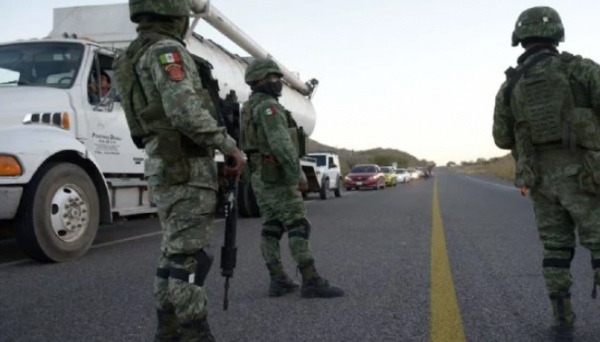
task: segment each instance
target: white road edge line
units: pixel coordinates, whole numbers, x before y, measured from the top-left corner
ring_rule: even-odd
[[[108,242],[97,244],[90,247],[90,249],[93,249],[115,245],[131,241],[139,240],[145,238],[156,236],[162,234],[162,231],[158,231],[156,232],[148,233],[134,236],[126,238]],[[31,261],[30,259],[20,259],[18,260],[0,264],[0,269],[18,265]],[[218,219],[214,221],[216,223],[224,221],[224,219]]]
[[[158,231],[156,232],[148,233],[130,237],[113,241],[97,244],[92,246],[90,249],[94,249],[102,247],[110,246],[115,245],[126,242],[133,241],[141,239],[158,235],[162,234],[162,231]],[[217,219],[212,222],[216,223],[224,221],[224,219]]]
[[[465,175],[463,175],[463,177],[468,178],[475,181],[486,184],[492,185],[498,187],[515,191],[519,191],[520,190],[515,187],[512,187],[504,185],[494,183],[487,181],[482,180],[471,176]]]
[[[148,233],[117,240],[94,245],[89,249],[93,249],[115,245],[127,242],[155,236],[162,234],[162,231],[158,231],[156,232]],[[13,266],[19,265],[30,261],[30,259],[22,259],[18,260],[0,264],[0,269],[7,268]],[[306,204],[315,202],[319,202],[315,199],[316,200],[309,200],[305,201]],[[218,219],[214,221],[216,223],[224,221],[224,219]],[[343,195],[351,195],[356,194],[352,192],[350,193],[346,193]]]

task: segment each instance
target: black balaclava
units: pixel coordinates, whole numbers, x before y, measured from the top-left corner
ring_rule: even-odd
[[[269,81],[265,83],[258,85],[254,85],[250,87],[253,92],[262,93],[269,95],[277,99],[279,97],[282,95],[282,90],[283,86],[282,81],[280,78],[279,80],[275,82],[271,82]]]

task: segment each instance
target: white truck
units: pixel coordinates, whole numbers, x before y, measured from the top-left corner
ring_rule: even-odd
[[[306,195],[310,192],[318,192],[321,199],[323,200],[327,199],[329,191],[333,191],[336,197],[341,197],[341,191],[344,185],[340,164],[339,157],[336,153],[330,152],[314,152],[308,153],[308,157],[316,161],[318,169],[318,177],[313,177],[314,180],[309,185],[309,190],[302,195]],[[320,178],[320,184],[316,182]]]
[[[90,82],[99,90],[105,85],[100,82],[100,73],[105,72],[112,81],[112,89],[116,89],[112,66],[115,49],[124,48],[136,37],[135,25],[129,21],[128,3],[112,5],[54,8],[54,26],[48,37],[0,43],[0,227],[12,229],[20,246],[30,258],[44,262],[63,262],[82,257],[90,247],[100,225],[111,223],[115,217],[151,213],[157,211],[149,202],[146,182],[143,178],[145,152],[133,144],[122,108],[112,93],[95,102],[91,97]],[[244,72],[251,57],[243,58],[226,50],[218,44],[193,32],[200,20],[204,20],[254,57],[271,56],[205,0],[194,0],[196,14],[186,42],[189,51],[207,60],[214,66],[213,74],[219,82],[221,98],[233,90],[241,103],[248,99],[250,89],[244,82]],[[316,113],[310,100],[318,83],[315,79],[305,83],[278,62],[284,73],[284,87],[281,102],[310,137],[316,124]],[[259,213],[248,179],[242,176],[238,200],[240,216],[257,217]],[[313,187],[321,185],[320,171],[314,159],[306,158],[301,161],[302,167]],[[215,161],[223,164],[223,155],[216,154]]]

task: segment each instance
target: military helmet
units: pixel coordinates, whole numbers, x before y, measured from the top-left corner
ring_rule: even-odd
[[[259,58],[252,61],[246,69],[245,72],[245,81],[249,86],[254,82],[264,78],[265,77],[270,74],[275,74],[279,76],[279,77],[283,77],[283,74],[277,63],[271,59],[265,58]]]
[[[191,0],[129,0],[130,20],[135,23],[140,23],[140,16],[144,14],[152,14],[171,17],[185,17],[191,15]]]
[[[550,7],[542,6],[530,8],[522,12],[518,18],[512,35],[512,46],[516,46],[525,39],[530,38],[538,38],[551,39],[557,46],[559,42],[564,42],[564,28],[560,17],[557,11]]]

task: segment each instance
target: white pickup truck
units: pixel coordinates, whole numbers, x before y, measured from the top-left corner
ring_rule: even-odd
[[[333,191],[336,197],[340,197],[343,184],[343,179],[340,164],[339,157],[337,154],[330,152],[313,152],[308,154],[308,157],[314,159],[316,162],[318,170],[316,179],[320,179],[320,184],[317,183],[312,186],[309,186],[309,192],[318,192],[321,199],[324,200],[328,198],[328,193]]]
[[[145,153],[133,144],[123,111],[114,92],[103,93],[106,88],[116,89],[112,69],[114,50],[126,47],[136,36],[136,26],[129,21],[128,4],[70,7],[54,9],[54,28],[48,37],[0,43],[0,226],[12,229],[21,247],[30,258],[46,262],[61,262],[75,259],[84,255],[94,241],[99,225],[113,222],[113,217],[156,212],[155,208],[149,203],[146,182],[143,178]],[[192,32],[200,17],[254,57],[264,57],[268,54],[205,0],[194,0],[196,7],[203,10],[196,15],[186,44],[190,52],[206,59],[214,66],[213,73],[219,82],[220,96],[224,97],[233,90],[241,103],[248,99],[250,89],[244,82],[244,71],[250,61],[228,51],[216,43]],[[317,81],[304,83],[279,63],[284,72],[284,87],[281,101],[308,135],[312,134],[317,119],[311,100]],[[255,217],[259,214],[249,181],[242,176],[238,200],[240,216]],[[309,180],[320,187],[322,180],[315,160],[301,160],[302,167]],[[100,81],[103,73],[112,81],[111,85]],[[223,156],[217,154],[216,163],[223,163]]]

